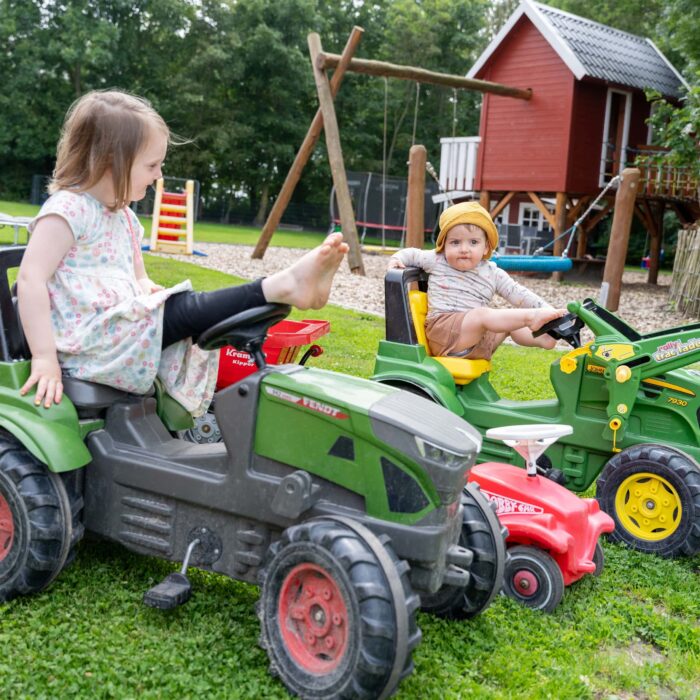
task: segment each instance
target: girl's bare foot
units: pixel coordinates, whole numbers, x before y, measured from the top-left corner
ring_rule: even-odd
[[[262,283],[263,292],[267,301],[290,304],[300,309],[318,309],[326,304],[330,291],[332,280],[348,248],[341,233],[331,233],[321,245],[307,253],[289,267],[264,279]]]
[[[567,309],[554,309],[546,307],[548,308],[533,309],[533,312],[528,324],[528,328],[532,331],[536,331],[548,322],[567,314]]]

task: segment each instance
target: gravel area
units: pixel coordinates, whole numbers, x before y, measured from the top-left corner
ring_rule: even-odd
[[[696,319],[684,319],[682,315],[670,309],[668,294],[671,275],[659,275],[659,285],[646,284],[646,271],[635,272],[625,271],[618,315],[634,328],[643,333],[696,321]],[[252,247],[224,244],[198,243],[197,248],[207,256],[194,256],[157,254],[250,279],[268,275],[287,266],[306,251],[300,249],[269,247],[263,260],[251,260]],[[388,255],[364,254],[365,276],[353,275],[345,262],[335,277],[329,303],[343,307],[380,316],[384,315],[383,281]],[[597,297],[600,288],[598,284],[558,283],[525,275],[517,275],[518,281],[549,301],[555,307],[565,307],[567,302]],[[494,304],[500,306],[502,299]]]

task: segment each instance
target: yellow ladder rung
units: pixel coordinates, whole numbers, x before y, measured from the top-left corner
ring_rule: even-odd
[[[187,235],[187,231],[178,229],[166,228],[158,228],[158,235],[165,235],[181,237]]]
[[[186,213],[187,206],[181,205],[162,203],[160,207],[161,211],[177,212]]]
[[[186,225],[186,220],[184,217],[168,216],[161,215],[158,220],[160,224],[166,223],[171,224]]]

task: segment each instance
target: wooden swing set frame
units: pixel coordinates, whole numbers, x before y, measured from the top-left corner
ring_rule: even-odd
[[[430,71],[412,66],[406,66],[378,61],[352,58],[364,31],[361,27],[354,26],[341,55],[325,53],[322,48],[320,37],[316,32],[307,36],[313,72],[320,105],[264,225],[252,256],[253,260],[262,258],[290,200],[294,190],[323,130],[337,199],[342,230],[349,247],[348,262],[352,272],[364,275],[364,269],[343,158],[338,125],[334,105],[334,98],[338,91],[345,72],[349,71],[384,77],[390,77],[437,85],[488,92],[518,99],[529,100],[532,96],[532,90],[507,86],[497,83]],[[413,176],[409,175],[409,186],[412,181],[414,188],[420,185],[420,179],[416,174],[418,167],[413,167]],[[417,213],[409,204],[408,217],[415,221]],[[335,69],[331,79],[327,75],[327,69]],[[422,158],[418,155],[418,165]]]

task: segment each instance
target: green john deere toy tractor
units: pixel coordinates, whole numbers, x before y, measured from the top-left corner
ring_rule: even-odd
[[[552,400],[516,401],[501,399],[489,381],[490,362],[452,357],[431,357],[424,333],[427,275],[416,268],[389,271],[386,277],[386,340],[380,342],[373,380],[400,387],[436,401],[484,432],[493,427],[522,424],[560,423],[572,425],[574,432],[549,448],[542,467],[573,491],[585,491],[595,480],[599,505],[616,521],[612,538],[636,549],[665,556],[690,555],[700,551],[700,372],[683,368],[700,360],[700,324],[641,335],[593,300],[568,304],[569,314],[546,325],[540,331],[568,341],[574,349],[552,363],[550,376],[557,398]],[[502,461],[522,465],[519,455],[499,442],[484,438],[480,461]],[[596,338],[582,347],[579,333],[585,323]]]
[[[272,670],[293,693],[310,698],[387,696],[412,669],[411,655],[421,636],[415,620],[418,607],[451,617],[471,617],[486,608],[501,586],[505,556],[504,533],[493,510],[477,489],[462,490],[480,444],[479,434],[451,412],[396,389],[336,373],[292,365],[266,366],[261,348],[268,328],[290,313],[288,306],[268,305],[233,316],[199,336],[199,345],[208,349],[229,345],[251,352],[260,370],[217,394],[216,416],[224,442],[198,445],[175,437],[187,427],[187,418],[161,391],[149,396],[127,394],[108,387],[64,377],[64,400],[48,410],[18,394],[30,371],[27,353],[6,271],[19,265],[24,249],[11,247],[0,254],[0,601],[43,590],[71,560],[84,530],[121,543],[133,551],[182,563],[182,569],[145,593],[145,604],[168,609],[185,602],[192,591],[185,571],[191,565],[260,585],[261,642],[269,655]]]

